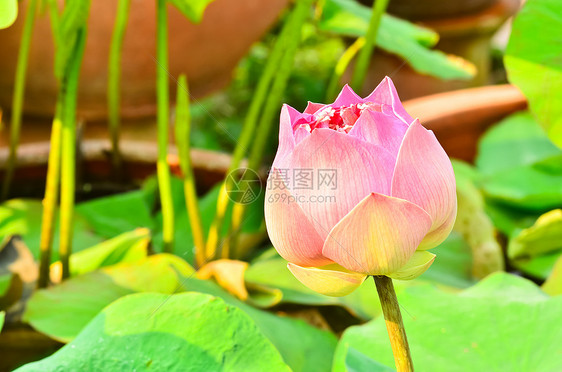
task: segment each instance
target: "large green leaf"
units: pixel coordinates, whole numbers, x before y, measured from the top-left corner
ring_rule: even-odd
[[[542,288],[545,292],[551,295],[562,295],[562,255],[560,255],[554,266],[554,267],[550,275],[544,283],[543,282]]]
[[[114,238],[105,241],[99,244],[76,253],[73,253],[70,258],[70,267],[71,275],[75,276],[87,273],[103,267],[110,266],[120,263],[127,263],[140,261],[146,257],[148,253],[148,246],[150,242],[150,234],[149,229],[139,228],[130,232],[124,233]]]
[[[475,161],[479,171],[484,174],[491,174],[504,171],[519,166],[530,165],[542,160],[562,153],[552,142],[544,132],[531,113],[527,112],[521,112],[510,116],[488,130],[481,138],[478,144],[478,154]]]
[[[489,198],[495,201],[518,208],[523,208],[532,211],[541,211],[556,208],[562,205],[562,155],[550,157],[530,165],[525,165],[516,167],[482,177],[480,184],[485,195]]]
[[[546,279],[551,273],[557,260],[558,260],[562,253],[561,251],[557,251],[548,253],[534,257],[523,258],[514,260],[510,262],[513,267],[517,269],[526,274],[539,279]]]
[[[398,295],[401,308],[408,310],[404,314],[404,322],[415,366],[417,370],[438,372],[477,371],[556,371],[562,369],[562,346],[559,341],[562,336],[562,328],[558,327],[562,310],[562,297],[550,298],[533,283],[519,277],[503,273],[495,273],[473,287],[458,294],[443,292],[431,287],[414,287]],[[364,325],[352,327],[346,330],[338,346],[334,360],[334,372],[344,371],[348,350],[352,348],[386,366],[393,367],[394,363],[384,319],[380,318]]]
[[[175,6],[179,10],[190,20],[198,24],[201,20],[204,12],[207,6],[215,0],[169,0],[169,2]]]
[[[512,115],[487,131],[480,141],[476,163],[479,170],[483,175],[477,180],[487,197],[506,205],[538,211],[554,208],[562,204],[562,168],[559,163],[562,159],[562,151],[553,144],[530,113],[525,112]],[[501,230],[504,226],[498,226]]]
[[[562,205],[562,167],[560,163],[562,159],[562,152],[550,140],[530,113],[524,112],[512,115],[487,131],[480,141],[476,160],[476,164],[482,175],[478,181],[487,197],[503,204],[518,208],[523,208],[533,211],[538,211],[555,208]]]
[[[494,226],[501,232],[507,236],[514,236],[522,230],[531,226],[540,215],[541,213],[519,209],[514,206],[510,206],[490,200],[486,200],[485,207],[486,212],[493,222]]]
[[[255,284],[267,286],[281,290],[284,302],[312,305],[333,305],[339,303],[338,298],[325,296],[310,290],[299,282],[290,272],[287,268],[287,261],[280,257],[274,249],[270,248],[253,261],[245,273],[245,280],[247,284]]]
[[[3,29],[9,27],[14,23],[17,18],[18,14],[18,4],[17,0],[2,0],[0,3],[0,29]]]
[[[533,226],[523,230],[509,241],[508,249],[507,253],[510,258],[531,257],[550,252],[562,249],[562,209],[558,209],[547,212],[539,217]]]
[[[226,302],[239,308],[247,313],[256,323],[265,336],[274,344],[293,371],[298,372],[318,371],[316,372],[331,371],[332,362],[331,357],[334,352],[337,340],[333,334],[311,326],[302,321],[283,316],[278,316],[271,313],[259,310],[244,303],[227,293],[213,282],[191,277],[183,281],[183,289],[191,291],[198,291],[220,297]]]
[[[438,35],[432,31],[411,24],[407,22],[385,14],[382,19],[376,41],[377,45],[386,51],[397,55],[407,61],[416,71],[445,79],[471,79],[475,73],[475,67],[469,62],[457,57],[449,56],[442,52],[428,49],[438,41]],[[320,30],[332,32],[348,36],[365,36],[371,15],[371,10],[353,0],[326,0],[319,25]]]
[[[287,261],[282,258],[272,248],[252,262],[245,274],[245,279],[248,286],[258,285],[273,289],[280,290],[282,295],[280,300],[285,303],[289,303],[307,305],[337,305],[342,306],[356,316],[363,319],[367,320],[379,315],[381,311],[380,306],[374,285],[371,281],[362,285],[355,291],[349,295],[342,297],[331,297],[320,294],[311,290],[305,286],[294,277],[287,268]]]
[[[261,330],[277,348],[294,371],[330,371],[331,361],[326,355],[331,355],[335,349],[336,341],[335,336],[330,333],[317,329],[301,321],[279,316],[256,309],[236,299],[213,282],[196,279],[193,275],[193,270],[185,261],[173,255],[159,254],[148,257],[145,261],[128,264],[121,264],[69,279],[57,286],[36,292],[31,299],[23,318],[36,329],[55,339],[65,342],[71,341],[84,327],[92,319],[107,305],[125,295],[137,292],[158,292],[168,294],[185,291],[197,291],[220,297],[230,304],[238,307],[252,317]]]
[[[531,0],[526,2],[514,20],[511,35],[504,58],[509,80],[523,91],[529,102],[530,108],[555,144],[562,146],[562,92],[562,61],[559,50],[562,43],[562,35],[559,31],[562,27],[562,3],[558,0]]]
[[[194,263],[194,243],[186,207],[182,181],[176,177],[172,177],[171,181],[174,213],[174,222],[175,226],[174,231],[174,253],[181,257],[190,263]],[[199,207],[204,234],[208,231],[210,225],[216,209],[216,202],[219,190],[218,188],[212,188],[206,195],[199,199]],[[153,244],[155,251],[160,252],[163,248],[162,213],[159,211],[154,218]]]
[[[24,241],[36,259],[39,257],[39,247],[41,228],[42,205],[40,201],[34,200],[16,199],[12,199],[0,205],[0,238],[15,234],[22,235]],[[73,239],[72,241],[73,251],[76,252],[95,245],[103,241],[103,238],[94,233],[90,225],[80,213],[76,213],[73,222]],[[59,237],[58,216],[57,219],[54,232],[53,248],[59,245]],[[52,263],[58,260],[58,249],[53,249]]]
[[[168,294],[174,293],[180,286],[180,274],[189,275],[194,271],[186,262],[175,256],[166,254],[153,255],[141,262],[117,265],[73,278],[53,287],[35,292],[29,301],[24,316],[24,320],[29,323],[37,330],[53,338],[63,342],[67,342],[73,339],[83,328],[93,318],[106,306],[117,299],[125,295],[137,292],[156,292]]]
[[[74,341],[46,359],[21,367],[19,371],[73,370],[80,371],[267,371],[289,371],[280,354],[258,328],[247,314],[235,307],[225,304],[222,299],[199,293],[183,293],[170,296],[162,294],[144,293],[127,296],[109,305],[87,325]]]
[[[525,218],[519,221],[515,220],[515,224],[509,234],[510,239],[508,243],[507,252],[511,265],[525,273],[537,278],[546,279],[550,274],[553,269],[555,263],[562,253],[562,212],[559,208],[548,212],[536,218]],[[507,218],[515,218],[511,216]]]
[[[127,232],[139,227],[153,228],[153,222],[150,213],[150,207],[147,201],[147,195],[143,190],[139,190],[96,199],[78,204],[76,208],[76,212],[87,220],[96,233],[107,238],[114,237],[122,233]]]
[[[368,28],[371,14],[371,10],[367,7],[353,0],[327,0],[323,8],[319,25],[321,29],[343,35],[357,37],[365,36]],[[434,46],[439,40],[439,35],[431,29],[419,26],[388,14],[384,14],[381,21],[380,31],[385,30],[388,32],[398,33],[401,37],[412,39],[425,46],[430,47]]]
[[[447,239],[437,247],[430,251],[437,256],[430,268],[417,279],[413,282],[425,281],[423,282],[431,282],[453,288],[465,288],[474,284],[475,280],[472,274],[473,266],[473,258],[471,248],[458,232],[453,231]]]
[[[486,204],[486,212],[491,218],[496,228],[504,234],[510,239],[515,239],[525,230],[531,228],[541,214],[536,212],[518,209],[514,206],[509,206],[488,200]],[[519,270],[533,277],[537,278],[546,279],[560,253],[558,252],[541,254],[528,255],[510,261],[510,265]]]
[[[189,262],[193,264],[194,256],[194,246],[189,219],[186,208],[183,184],[180,179],[173,177],[171,182],[172,188],[172,194],[174,203],[175,225],[174,229],[175,239],[174,253]],[[216,213],[216,205],[221,185],[217,185],[199,199],[199,209],[201,217],[201,221],[204,233],[207,233]],[[247,209],[242,226],[242,233],[254,233],[259,230],[260,226],[263,222],[263,212],[264,195],[263,191],[256,200],[247,206]],[[162,213],[158,212],[154,219],[154,223],[153,244],[155,251],[161,251],[163,247],[162,220]],[[223,227],[222,235],[227,237],[232,204],[227,212]]]
[[[287,268],[287,261],[280,257],[272,248],[253,261],[245,273],[246,284],[250,286],[257,285],[281,291],[282,296],[280,300],[285,303],[308,305],[336,305],[344,307],[351,313],[361,319],[368,320],[378,316],[381,311],[377,294],[372,280],[368,280],[355,291],[345,297],[330,297],[315,292],[309,289],[296,279]],[[398,292],[405,290],[405,288],[430,282],[452,289],[459,288],[465,288],[473,284],[474,280],[471,273],[472,267],[472,257],[470,248],[458,233],[454,233],[438,247],[432,250],[437,256],[434,263],[417,281],[395,281],[395,287]]]
[[[5,317],[5,313],[4,311],[0,311],[0,332],[1,332],[3,325]]]
[[[393,368],[387,366],[376,361],[346,344],[342,347],[347,349],[341,353],[346,355],[345,360],[345,371],[350,372],[363,372],[367,371],[372,372],[396,372]]]

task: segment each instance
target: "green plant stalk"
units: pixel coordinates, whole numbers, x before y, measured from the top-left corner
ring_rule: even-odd
[[[326,4],[326,0],[317,0],[316,5],[314,11],[314,18],[317,22],[318,21],[320,20]]]
[[[240,167],[241,162],[254,135],[260,113],[268,94],[271,83],[278,69],[278,67],[283,56],[284,50],[295,21],[295,11],[293,11],[287,20],[276,41],[257,86],[244,121],[240,137],[235,148],[227,175],[229,175]],[[227,177],[222,184],[219,193],[216,213],[209,230],[206,248],[206,254],[207,258],[212,259],[216,256],[219,243],[221,230],[230,201],[228,197],[227,192],[232,185],[232,177]]]
[[[21,129],[22,110],[25,92],[26,75],[29,57],[29,52],[37,10],[37,0],[30,0],[26,15],[25,22],[19,49],[15,77],[15,81],[12,105],[10,133],[10,142],[9,155],[6,168],[2,190],[2,200],[5,200],[9,195],[12,180],[17,158],[17,150],[19,142]]]
[[[365,38],[365,45],[361,50],[358,57],[353,74],[351,84],[352,88],[358,93],[361,91],[367,72],[376,41],[377,36],[382,16],[385,12],[389,2],[389,0],[375,0],[373,5],[371,17],[368,29]]]
[[[339,59],[334,69],[334,72],[331,77],[328,85],[326,97],[326,102],[330,102],[336,98],[338,91],[340,87],[339,85],[341,78],[352,60],[365,44],[365,38],[360,37],[347,48]]]
[[[413,364],[406,334],[399,306],[393,284],[392,279],[386,276],[373,276],[381,305],[395,361],[397,372],[414,372]]]
[[[191,121],[187,80],[185,75],[180,75],[177,85],[175,136],[180,166],[184,177],[183,183],[187,211],[195,248],[195,261],[198,267],[202,267],[206,263],[205,250],[205,241],[196,190],[190,151],[190,143]]]
[[[83,28],[77,32],[76,41],[65,72],[62,83],[63,99],[63,115],[61,141],[61,189],[60,212],[60,238],[59,255],[62,266],[62,278],[66,280],[70,275],[69,261],[72,250],[73,221],[75,194],[75,189],[76,125],[76,111],[80,68],[82,61],[84,52],[86,37],[86,30]]]
[[[119,0],[114,28],[111,41],[108,68],[108,89],[107,93],[108,105],[108,116],[110,136],[112,145],[112,163],[115,174],[120,174],[122,166],[122,161],[119,149],[120,111],[120,90],[121,66],[122,46],[128,19],[131,0]]]
[[[52,125],[50,143],[50,147],[45,191],[44,198],[42,202],[43,207],[42,214],[40,245],[40,262],[38,284],[38,288],[46,288],[49,282],[49,277],[56,210],[58,198],[58,192],[60,173],[61,151],[61,117],[63,96],[60,91],[57,100],[56,110]]]
[[[262,115],[260,129],[257,134],[248,161],[248,168],[257,171],[261,164],[265,148],[270,135],[275,116],[278,112],[280,103],[292,70],[294,63],[294,58],[301,40],[301,36],[302,28],[309,14],[310,8],[313,2],[312,0],[302,0],[297,3],[295,10],[295,22],[291,30],[290,37],[286,43],[284,53]],[[236,249],[236,245],[247,204],[236,203],[233,208],[232,223],[230,238],[231,240],[229,245],[230,249]],[[250,182],[241,182],[241,187],[246,187]],[[249,172],[245,172],[245,179],[249,181],[246,175],[252,177]]]
[[[60,18],[58,6],[56,0],[47,0],[49,13],[50,23],[51,21],[51,27],[54,38],[53,38],[55,49],[56,50],[58,46],[59,42],[59,32]]]
[[[171,194],[171,177],[167,157],[169,121],[169,84],[167,72],[168,70],[168,39],[167,23],[166,0],[157,0],[157,69],[156,73],[157,81],[157,132],[158,141],[157,174],[162,213],[163,217],[163,234],[164,252],[172,252],[174,241],[174,221],[173,202]]]
[[[61,159],[62,105],[64,97],[62,89],[59,86],[56,108],[51,130],[50,147],[45,191],[44,198],[42,202],[43,207],[42,214],[40,242],[40,254],[39,275],[37,284],[38,288],[43,288],[47,287],[49,280],[50,268],[56,211],[58,198],[60,175]],[[56,50],[58,44],[59,26],[59,16],[57,4],[55,0],[47,0],[53,36],[54,45]]]

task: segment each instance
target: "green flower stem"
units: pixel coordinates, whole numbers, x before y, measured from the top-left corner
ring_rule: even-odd
[[[168,40],[166,0],[157,0],[157,65],[156,69],[157,83],[157,129],[158,145],[157,174],[163,220],[163,234],[164,252],[172,252],[174,241],[174,221],[173,202],[171,194],[171,179],[169,166],[167,160],[169,133],[169,91],[168,68]]]
[[[45,288],[48,284],[54,228],[54,224],[58,197],[58,192],[60,173],[61,149],[61,112],[63,95],[59,93],[57,100],[56,110],[52,125],[46,184],[44,198],[42,203],[43,207],[42,215],[40,245],[40,262],[38,284],[38,288]]]
[[[195,247],[195,261],[198,267],[204,266],[206,261],[205,254],[205,241],[196,191],[190,152],[190,143],[191,121],[189,103],[189,98],[187,80],[185,75],[180,75],[177,85],[175,136],[177,146],[180,165],[184,179],[184,192],[189,221]]]
[[[75,193],[76,121],[76,111],[79,77],[80,69],[84,52],[86,37],[86,30],[82,27],[77,33],[75,44],[66,68],[62,83],[63,97],[62,130],[61,145],[62,152],[61,167],[61,189],[60,212],[60,239],[59,254],[62,266],[62,279],[70,277],[69,259],[72,249],[72,235]]]
[[[275,114],[278,114],[280,103],[294,64],[294,58],[301,40],[301,34],[302,28],[309,15],[313,0],[300,0],[297,4],[294,11],[295,16],[295,20],[292,26],[290,36],[285,44],[284,53],[272,87],[269,93],[267,101],[261,117],[261,125],[254,142],[248,161],[248,168],[257,171],[260,167],[267,142],[270,137]],[[236,244],[247,205],[238,203],[233,207],[231,240],[229,245],[232,250],[236,249]],[[245,172],[244,176],[246,181],[250,181],[248,177],[252,177],[253,172]],[[241,187],[247,187],[250,182],[241,182]]]
[[[254,135],[260,113],[267,98],[269,93],[269,89],[279,67],[289,37],[295,22],[295,12],[293,11],[286,21],[284,26],[279,35],[268,59],[264,70],[261,76],[246,115],[242,130],[233,154],[231,163],[227,174],[229,175],[234,171],[240,167],[241,162]],[[227,192],[232,186],[232,177],[227,177],[221,186],[219,193],[216,213],[209,230],[206,248],[206,258],[213,259],[216,255],[220,238],[220,231],[222,227],[227,209],[230,203]]]
[[[361,49],[365,44],[365,37],[359,37],[353,44],[348,47],[339,59],[334,69],[334,72],[331,77],[328,85],[326,97],[326,102],[333,101],[336,97],[340,88],[339,84],[342,77],[350,63],[355,56]]]
[[[108,105],[108,114],[109,128],[112,146],[112,161],[115,174],[120,174],[122,167],[122,161],[119,149],[120,111],[120,90],[121,64],[122,46],[128,19],[131,0],[119,0],[114,28],[111,42],[108,67],[108,89],[107,93]]]
[[[9,195],[12,180],[17,158],[17,150],[19,142],[21,127],[22,112],[25,89],[26,75],[29,57],[29,52],[33,31],[37,9],[37,0],[30,0],[26,15],[24,27],[19,50],[15,76],[15,81],[12,105],[10,133],[10,142],[9,155],[6,168],[2,190],[2,200],[5,200]]]
[[[375,44],[380,23],[382,16],[385,12],[389,2],[389,0],[376,0],[373,5],[371,18],[365,39],[365,44],[359,54],[352,78],[351,85],[354,90],[358,93],[361,91],[368,69]]]
[[[399,306],[393,284],[392,279],[386,276],[373,276],[379,297],[392,349],[394,356],[397,372],[414,372],[413,364]]]

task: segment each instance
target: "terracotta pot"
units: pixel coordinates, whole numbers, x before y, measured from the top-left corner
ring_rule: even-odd
[[[515,112],[525,109],[527,105],[526,99],[518,89],[510,85],[496,85],[436,94],[407,101],[403,104],[412,117],[419,118],[425,127],[434,131],[438,139],[449,156],[471,162],[476,154],[478,140],[488,127],[496,123],[503,118]]]
[[[208,7],[201,23],[197,25],[191,24],[174,6],[169,5],[169,69],[172,89],[174,80],[180,73],[186,73],[190,82],[190,89],[194,98],[201,97],[226,85],[230,79],[232,70],[254,42],[274,23],[282,9],[287,5],[288,0],[217,0]],[[131,6],[129,22],[123,45],[122,72],[122,113],[125,117],[153,116],[155,110],[155,0],[133,0]],[[79,105],[79,115],[86,120],[106,118],[106,91],[108,54],[117,5],[116,1],[92,1],[85,55],[80,78]],[[39,16],[36,22],[31,48],[24,108],[25,114],[52,117],[57,91],[53,71],[54,54],[50,23],[47,16]],[[0,61],[0,107],[7,109],[11,106],[14,73],[27,2],[23,0],[20,4],[20,14],[17,21],[12,27],[0,31],[0,42],[3,52]]]
[[[377,51],[373,57],[364,88],[362,93],[367,94],[387,75],[392,78],[403,99],[409,99],[452,90],[481,86],[494,83],[491,79],[491,62],[490,47],[491,39],[498,29],[518,10],[520,0],[495,0],[487,7],[473,14],[461,14],[456,16],[427,20],[418,23],[434,30],[440,35],[440,40],[434,48],[461,57],[473,63],[476,68],[477,72],[473,79],[465,80],[443,80],[426,75],[419,74],[401,59],[381,51]],[[449,3],[457,3],[457,1],[449,1]]]

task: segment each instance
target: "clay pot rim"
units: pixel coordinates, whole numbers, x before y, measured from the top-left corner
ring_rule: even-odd
[[[473,162],[477,152],[479,138],[484,134],[489,127],[497,123],[509,115],[527,108],[527,101],[521,92],[514,86],[507,84],[466,89],[436,94],[409,100],[404,103],[405,108],[414,118],[418,117],[423,125],[428,129],[433,131],[447,153],[451,157],[469,162]]]
[[[119,193],[137,188],[148,178],[156,173],[157,144],[149,141],[129,140],[121,140],[120,147],[123,163],[123,169],[118,175],[112,170],[111,151],[111,142],[107,139],[86,139],[81,142],[77,155],[77,166],[80,183],[89,186],[81,197],[88,199],[95,195],[99,196]],[[32,143],[22,144],[18,150],[18,157],[12,187],[13,192],[11,197],[38,197],[46,178],[50,145],[49,141],[38,141]],[[191,157],[198,191],[204,193],[222,180],[226,175],[230,166],[231,158],[229,154],[216,151],[200,149],[191,149]],[[175,176],[182,177],[176,146],[169,145],[168,160],[171,172]],[[8,148],[0,148],[0,178],[5,170],[5,164],[8,157]],[[19,185],[24,189],[18,189],[15,185]],[[246,166],[244,161],[240,167]],[[91,195],[92,190],[98,190]]]
[[[127,163],[138,163],[155,164],[157,157],[157,143],[150,141],[128,140],[121,140],[119,145],[123,160]],[[201,149],[191,149],[191,155],[194,168],[226,173],[231,160],[231,155],[227,153],[217,151]],[[50,145],[50,141],[40,141],[31,143],[21,144],[18,149],[17,168],[46,165],[47,164]],[[87,161],[110,161],[111,145],[109,139],[86,139],[80,143],[80,156]],[[170,162],[177,165],[177,147],[171,143],[168,150]],[[8,156],[8,147],[0,148],[0,166],[5,166]]]
[[[527,107],[527,101],[519,89],[512,85],[507,84],[471,88],[439,93],[412,99],[404,102],[404,106],[407,112],[414,118],[419,118],[423,125],[428,129],[437,129],[447,126],[453,126],[450,119],[464,118],[463,123],[470,123],[471,121],[467,119],[467,114],[477,112],[485,114],[503,113],[507,114],[522,110]]]

